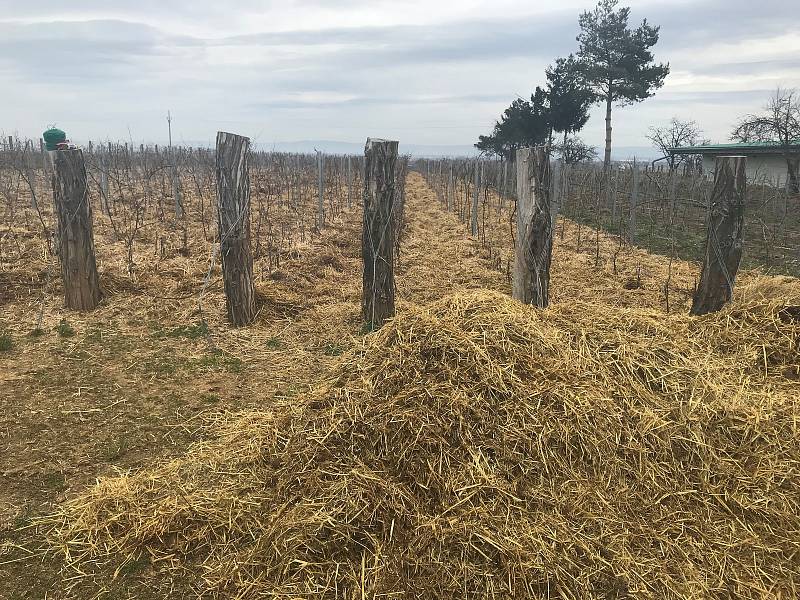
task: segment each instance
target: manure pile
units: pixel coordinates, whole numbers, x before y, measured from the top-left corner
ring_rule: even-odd
[[[758,278],[738,291],[736,303],[721,313],[697,319],[638,309],[617,309],[595,302],[557,306],[540,313],[497,293],[477,292],[449,297],[427,307],[407,310],[349,354],[326,382],[308,396],[218,422],[214,439],[194,446],[185,457],[126,476],[106,479],[64,504],[47,522],[49,541],[65,558],[65,577],[107,578],[128,561],[150,560],[159,577],[191,573],[200,595],[251,598],[800,598],[800,283],[791,279]]]

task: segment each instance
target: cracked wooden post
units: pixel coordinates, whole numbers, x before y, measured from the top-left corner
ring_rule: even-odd
[[[225,132],[218,132],[216,143],[216,162],[218,230],[222,268],[228,318],[233,326],[242,326],[251,323],[255,317],[255,291],[253,281],[253,262],[250,243],[250,186],[248,170],[249,138]]]
[[[66,308],[81,311],[88,311],[94,309],[102,298],[94,248],[92,225],[92,212],[87,189],[87,178],[83,154],[81,150],[63,150],[55,152],[53,183],[54,204],[58,215],[58,242],[62,273]]]
[[[732,299],[735,280],[742,254],[743,240],[744,209],[746,200],[746,158],[742,156],[717,157],[713,189],[711,198],[705,256],[698,287],[694,296],[690,314],[700,315],[718,311]]]
[[[547,307],[549,300],[549,275],[552,252],[551,173],[548,153],[544,145],[533,148],[518,149],[516,153],[517,177],[517,230],[512,292],[514,298],[526,304],[532,304],[540,308]]]
[[[362,254],[363,262],[362,316],[367,328],[371,330],[379,328],[387,318],[395,315],[394,249],[393,212],[396,194],[395,181],[395,166],[398,154],[398,142],[368,138],[365,147],[365,160],[363,206]]]

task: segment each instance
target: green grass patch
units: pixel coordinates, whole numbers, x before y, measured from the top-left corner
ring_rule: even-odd
[[[265,345],[269,349],[277,350],[283,347],[283,343],[276,337],[272,337],[267,340]]]
[[[234,373],[240,373],[243,369],[244,365],[241,359],[226,354],[219,350],[214,350],[209,354],[198,359],[192,359],[190,367],[195,367],[204,370],[226,371]]]
[[[12,337],[8,334],[4,333],[0,333],[0,352],[7,352],[13,349],[14,343]]]
[[[58,325],[53,329],[58,333],[59,337],[66,338],[72,337],[75,335],[75,331],[70,325],[66,319],[62,319]]]
[[[182,325],[170,330],[164,331],[159,331],[154,334],[154,337],[161,338],[175,338],[198,339],[206,337],[209,332],[207,322],[203,320],[197,323],[189,325]]]

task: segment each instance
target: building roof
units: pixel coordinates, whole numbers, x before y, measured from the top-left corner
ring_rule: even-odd
[[[800,154],[800,141],[795,141],[787,147],[778,142],[773,142],[768,142],[735,143],[727,144],[715,144],[695,146],[677,147],[669,148],[669,153],[678,155],[695,154],[724,155],[749,155],[778,154],[783,155],[787,150],[791,153],[796,153]]]

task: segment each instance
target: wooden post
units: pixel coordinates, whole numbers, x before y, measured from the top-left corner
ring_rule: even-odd
[[[250,187],[248,170],[249,138],[225,132],[218,132],[216,143],[216,172],[219,239],[228,318],[233,326],[242,326],[251,323],[255,317],[255,291],[252,278],[253,262],[250,245]]]
[[[507,160],[503,160],[503,169],[502,184],[500,196],[500,206],[502,210],[504,207],[505,199],[505,195],[507,195],[507,190],[508,168],[508,164]]]
[[[58,215],[58,238],[66,308],[81,311],[88,311],[94,309],[102,298],[95,256],[92,226],[92,213],[88,195],[86,170],[82,150],[63,150],[55,152],[55,173],[53,177],[54,204]]]
[[[171,170],[171,174],[175,213],[177,219],[183,218],[183,210],[180,186],[180,182],[179,171],[177,165],[173,163]]]
[[[33,145],[32,141],[26,141],[24,146],[23,161],[26,173],[26,177],[31,195],[31,208],[34,210],[38,210],[38,201],[36,191],[36,174],[34,166],[33,153]]]
[[[371,330],[378,328],[395,313],[394,250],[393,211],[396,193],[395,182],[395,168],[398,152],[398,142],[368,138],[365,147],[365,164],[363,206],[362,254],[364,265],[363,271],[362,316],[367,327]]]
[[[540,308],[546,308],[549,302],[549,274],[552,251],[551,180],[549,157],[546,147],[540,146],[533,149],[527,147],[516,151],[517,179],[517,232],[512,293],[514,298],[526,304],[532,304]]]
[[[473,197],[471,211],[471,233],[475,238],[478,234],[478,211],[479,189],[480,181],[479,168],[480,162],[476,160],[474,166]]]
[[[638,201],[639,185],[639,171],[636,160],[634,158],[632,174],[632,186],[630,200],[629,223],[629,242],[631,246],[635,245],[636,235],[636,206]]]
[[[351,156],[347,155],[347,171],[348,193],[348,208],[352,208],[352,183],[353,185],[352,177],[352,173]]]
[[[324,211],[324,154],[320,151],[318,151],[318,215],[317,224],[320,231],[324,225],[325,220]]]
[[[563,159],[559,159],[553,163],[552,179],[551,218],[551,230],[555,232],[555,227],[560,207],[562,188],[561,184],[562,180],[562,175],[564,171],[564,166]]]
[[[452,209],[452,201],[455,194],[454,186],[453,169],[453,164],[451,161],[449,164],[449,172],[448,191],[446,201],[446,209],[449,213]]]
[[[746,197],[746,158],[742,156],[726,156],[716,158],[716,167],[710,209],[705,257],[698,287],[694,297],[690,313],[694,316],[719,311],[724,305],[732,299],[735,280],[742,254],[744,213]]]
[[[110,213],[109,192],[108,177],[108,163],[105,155],[101,154],[100,157],[100,177],[101,199],[101,211],[108,216]]]

